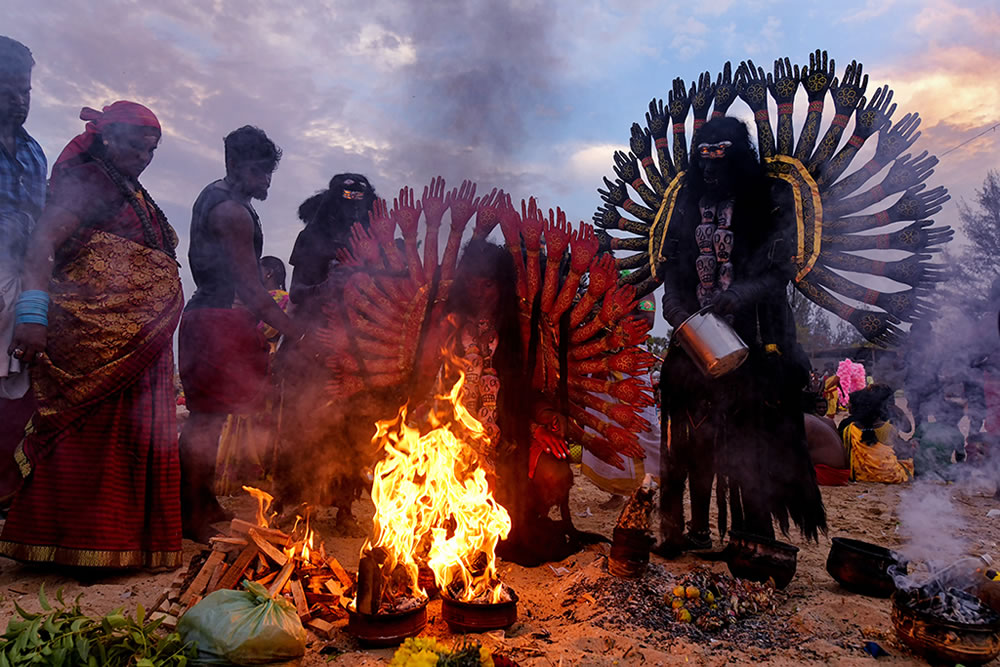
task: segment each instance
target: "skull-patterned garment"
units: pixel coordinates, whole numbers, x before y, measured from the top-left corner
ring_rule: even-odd
[[[701,308],[710,304],[719,293],[729,288],[733,280],[734,272],[731,260],[734,243],[734,235],[730,227],[732,217],[733,201],[729,200],[712,204],[704,198],[699,204],[702,219],[695,231],[695,239],[700,253],[696,260],[696,269],[699,281],[697,295]]]

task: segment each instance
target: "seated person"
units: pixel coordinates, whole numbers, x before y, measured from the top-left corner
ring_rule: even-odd
[[[930,409],[935,422],[924,422],[917,427],[913,439],[918,441],[916,456],[916,474],[920,476],[936,476],[949,481],[954,478],[953,462],[965,461],[965,438],[957,426],[964,413],[964,406],[960,400],[945,398]]]
[[[850,467],[852,480],[888,483],[902,483],[912,480],[914,472],[913,446],[900,438],[889,418],[893,397],[893,390],[885,384],[874,384],[866,388],[853,392],[850,397],[849,416],[839,426]]]
[[[806,439],[811,461],[816,471],[817,483],[824,486],[839,486],[846,485],[850,479],[850,469],[846,453],[840,437],[832,420],[808,413],[804,415]]]

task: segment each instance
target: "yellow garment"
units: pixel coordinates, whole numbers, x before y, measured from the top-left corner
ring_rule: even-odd
[[[832,375],[826,379],[824,384],[823,395],[827,402],[826,417],[835,417],[839,408],[839,381],[837,375]]]
[[[872,446],[861,442],[862,428],[852,423],[844,432],[844,442],[850,462],[852,480],[887,483],[901,483],[909,481],[913,478],[913,459],[898,459],[892,448],[882,442],[891,434],[892,425],[888,422],[875,431],[878,442]]]

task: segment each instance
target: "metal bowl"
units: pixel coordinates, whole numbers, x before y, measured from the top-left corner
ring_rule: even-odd
[[[409,637],[415,636],[426,626],[427,620],[426,608],[428,602],[424,600],[419,606],[402,612],[367,614],[349,610],[349,616],[347,630],[352,635],[363,645],[373,647],[387,647],[396,646]]]
[[[827,571],[841,586],[852,592],[872,597],[887,598],[897,589],[889,571],[889,567],[896,567],[905,572],[907,564],[900,555],[884,547],[851,538],[836,537],[832,539],[832,544],[826,564]]]
[[[796,573],[798,547],[775,540],[745,533],[734,531],[730,533],[730,540],[724,551],[724,558],[732,575],[736,577],[761,582],[773,581],[776,588],[782,589],[787,586]]]
[[[475,603],[459,601],[442,592],[442,617],[454,633],[474,633],[509,628],[517,619],[517,606],[518,598],[513,589],[507,588],[511,598],[509,601],[497,603]]]
[[[933,662],[944,662],[950,664],[983,664],[996,658],[1000,653],[1000,620],[984,623],[962,623],[945,620],[910,607],[910,593],[899,590],[891,595],[892,603],[891,619],[897,635],[901,642],[914,652]]]
[[[738,368],[746,359],[749,353],[748,347],[726,320],[717,315],[708,308],[704,308],[688,318],[674,331],[673,336],[703,374],[712,378],[720,377]]]

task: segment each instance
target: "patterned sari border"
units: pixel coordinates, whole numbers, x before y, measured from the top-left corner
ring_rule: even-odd
[[[31,563],[51,563],[69,566],[112,568],[151,568],[174,569],[182,564],[183,551],[149,551],[135,550],[123,551],[76,549],[46,545],[32,545],[0,540],[0,555],[22,562]]]

